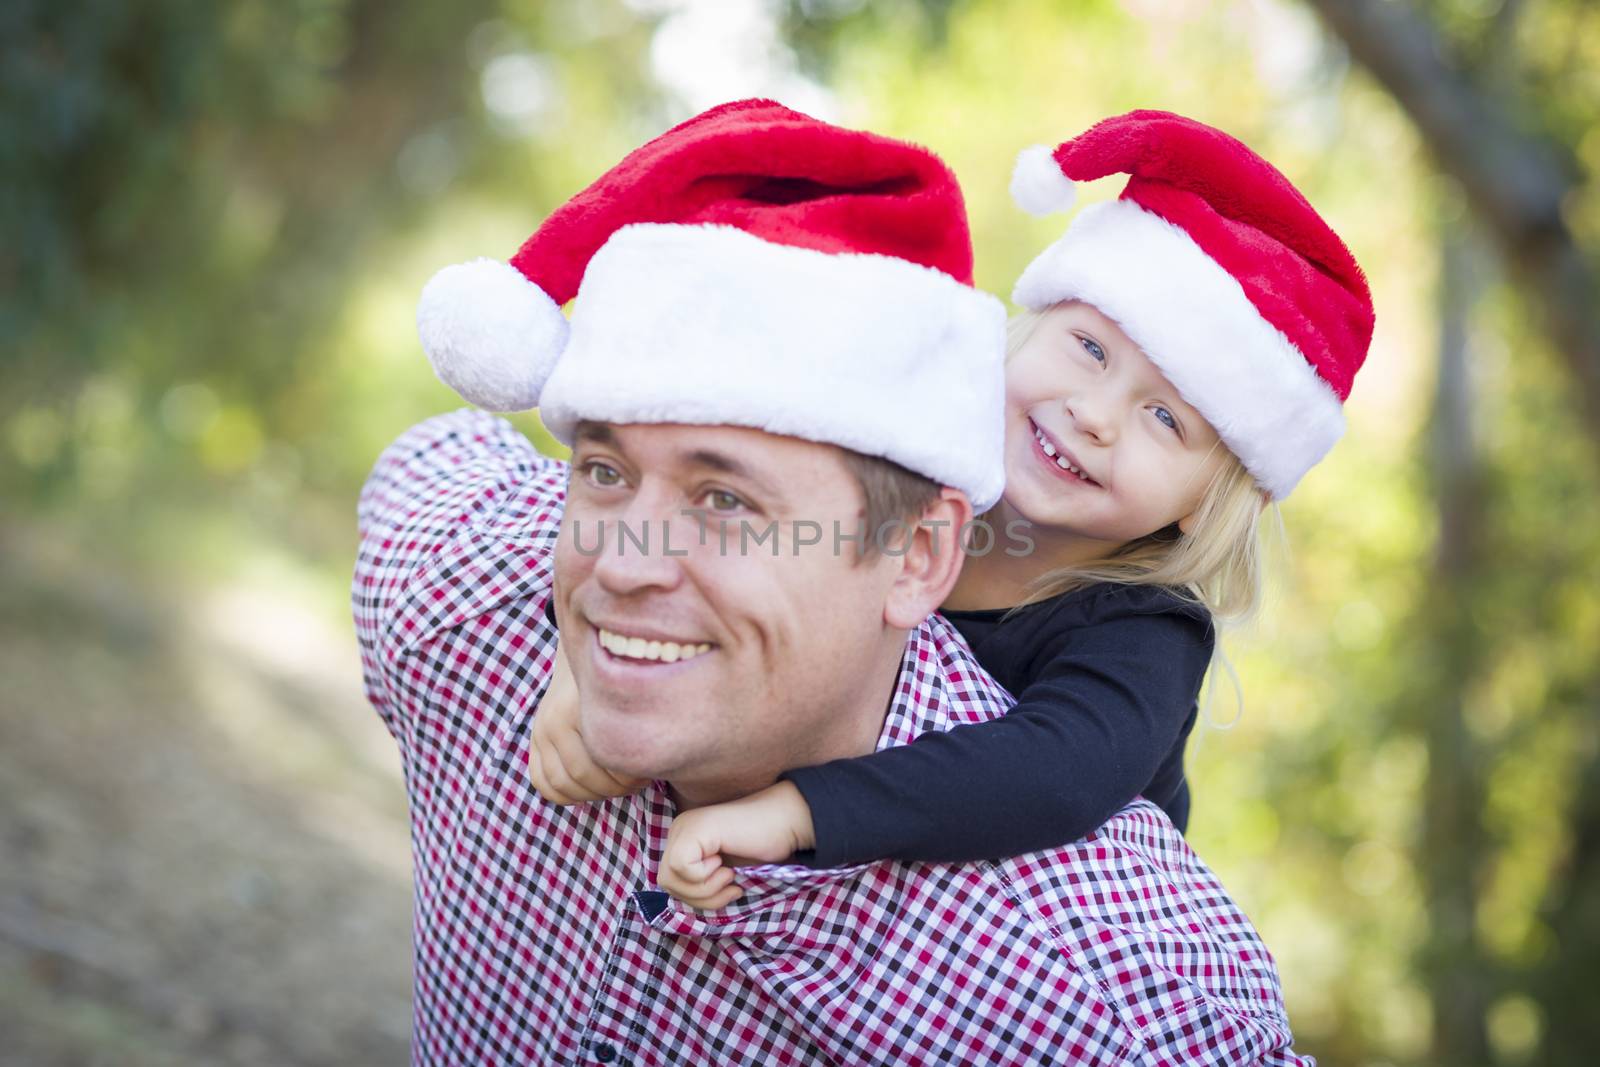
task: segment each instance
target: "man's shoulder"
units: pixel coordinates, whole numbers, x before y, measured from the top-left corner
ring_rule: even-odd
[[[1154,1048],[1185,1035],[1211,1056],[1203,1062],[1242,1062],[1289,1048],[1290,1034],[1275,962],[1254,926],[1157,805],[1140,798],[1114,815],[1100,828],[1071,845],[997,862],[994,867],[1012,898],[1080,971],[1090,975],[1127,1019],[1140,1020],[1143,1039]]]
[[[511,487],[524,487],[520,502],[532,506],[531,520],[554,509],[553,519],[558,523],[564,496],[566,464],[540,454],[527,439],[506,420],[475,409],[464,409],[427,419],[406,431],[381,453],[361,493],[359,512],[363,528],[398,511],[413,521],[421,514],[448,515],[456,521],[506,510],[506,505],[519,503],[506,492]]]
[[[949,621],[935,612],[909,634],[891,713],[886,719],[881,747],[906,744],[925,733],[946,731],[957,726],[989,721],[1003,715],[1015,701],[1011,694],[980,665],[965,638]]]
[[[409,430],[383,451],[362,492],[358,514],[360,541],[353,582],[353,603],[357,632],[374,668],[430,634],[486,612],[509,598],[535,596],[548,586],[548,571],[565,504],[566,463],[540,455],[526,438],[505,420],[472,409],[431,418]]]

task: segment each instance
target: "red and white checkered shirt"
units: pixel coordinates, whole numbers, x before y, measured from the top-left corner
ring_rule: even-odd
[[[745,896],[721,912],[700,913],[673,902],[653,884],[674,807],[660,786],[604,803],[561,808],[541,802],[525,775],[531,721],[548,679],[558,634],[545,616],[567,473],[499,418],[461,411],[416,426],[385,452],[363,492],[353,602],[369,694],[401,748],[410,803],[415,869],[415,1062],[433,1064],[1311,1064],[1293,1053],[1274,963],[1253,927],[1156,806],[1139,800],[1075,845],[998,862],[957,865],[880,863],[830,871],[775,864],[740,871]],[[879,747],[1001,715],[1010,700],[937,615],[911,634]]]

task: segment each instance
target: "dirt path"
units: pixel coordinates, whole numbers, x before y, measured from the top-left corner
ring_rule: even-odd
[[[267,583],[204,590],[179,597],[152,591],[111,570],[96,570],[39,531],[0,527],[0,1036],[0,1064],[392,1064],[405,1062],[409,1021],[410,884],[403,795],[393,745],[361,698],[353,639],[346,626]]]

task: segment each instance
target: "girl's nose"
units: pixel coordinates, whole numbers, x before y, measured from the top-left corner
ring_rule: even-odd
[[[1064,400],[1067,416],[1080,432],[1102,444],[1110,442],[1114,436],[1116,421],[1112,414],[1111,405],[1106,398],[1095,395],[1092,391],[1086,391]]]

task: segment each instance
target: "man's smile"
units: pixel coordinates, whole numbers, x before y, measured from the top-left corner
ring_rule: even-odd
[[[713,646],[705,642],[683,642],[653,637],[626,634],[597,626],[596,631],[599,643],[610,656],[631,661],[659,662],[669,664],[693,659],[710,651]]]

